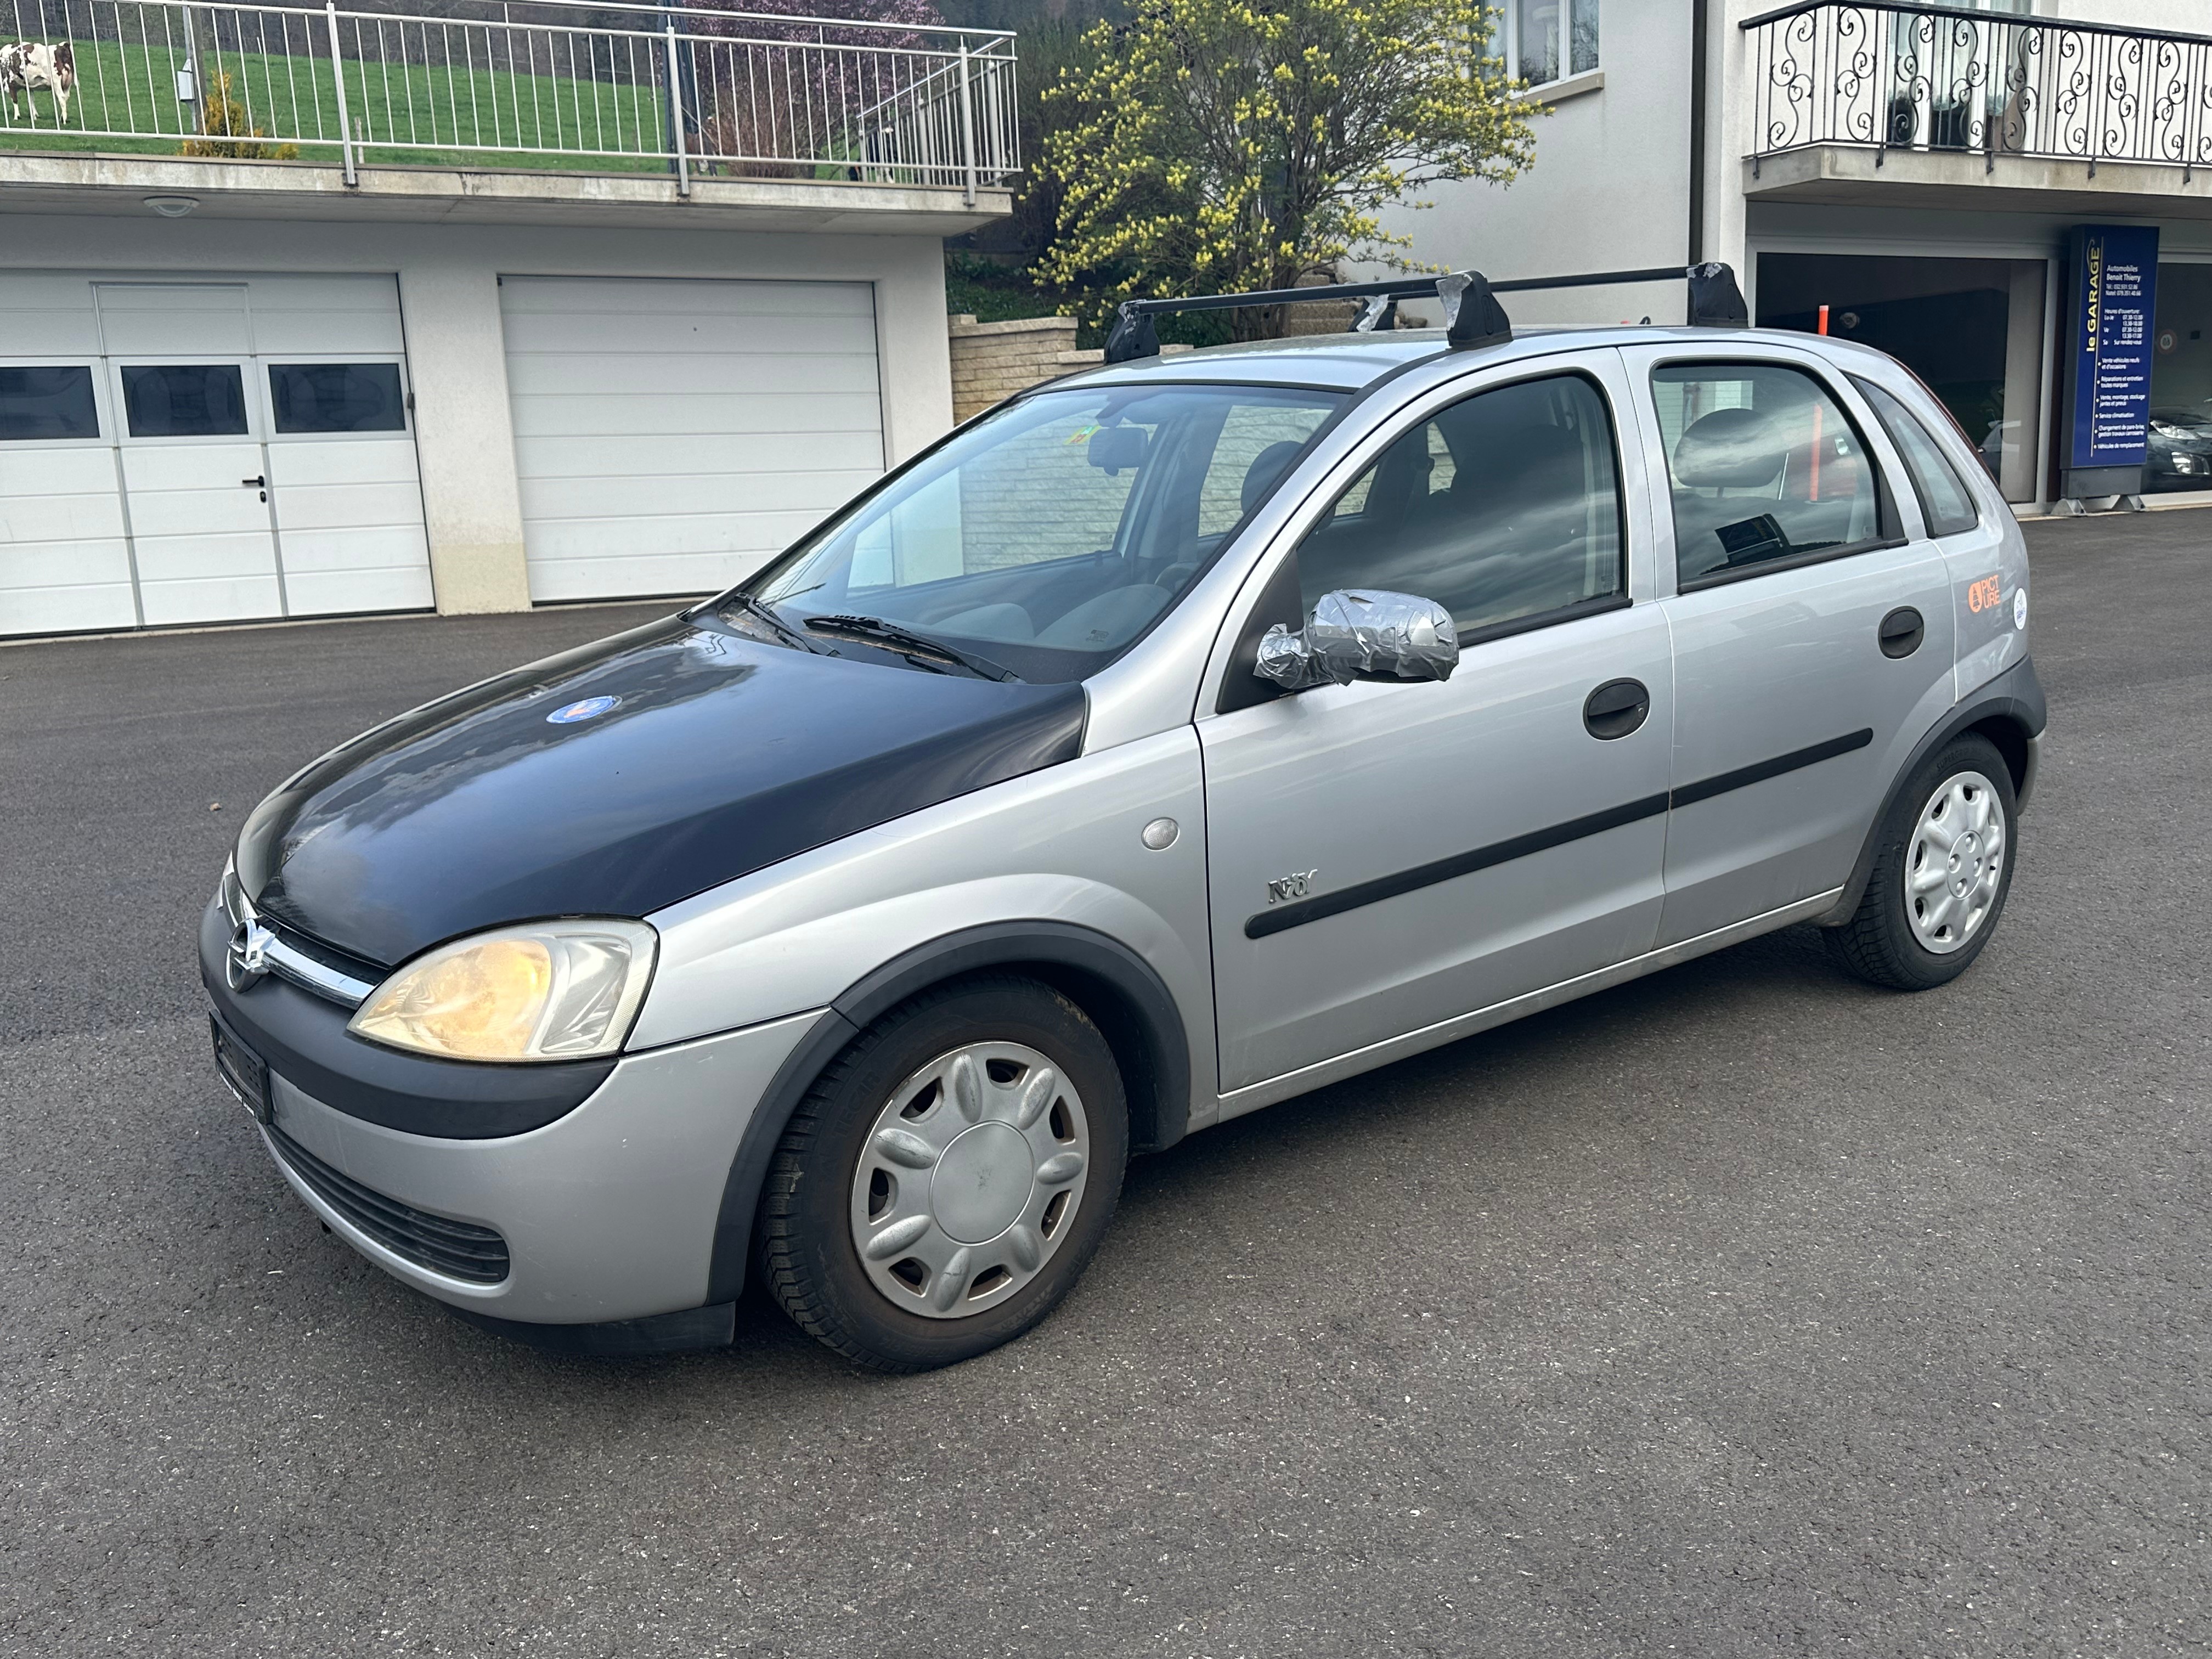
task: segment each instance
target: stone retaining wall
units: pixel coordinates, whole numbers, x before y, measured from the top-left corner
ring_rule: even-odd
[[[949,319],[955,421],[963,421],[1018,391],[1102,362],[1102,351],[1076,349],[1077,319],[1067,316],[979,323],[969,314],[953,314]]]

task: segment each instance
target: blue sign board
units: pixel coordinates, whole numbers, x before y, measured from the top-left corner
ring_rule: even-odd
[[[2079,227],[2073,234],[2073,313],[2070,321],[2071,469],[2140,466],[2147,462],[2153,337],[2159,233],[2155,227]]]

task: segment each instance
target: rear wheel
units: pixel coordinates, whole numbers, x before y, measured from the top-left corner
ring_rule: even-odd
[[[1827,933],[1828,947],[1841,966],[1870,982],[1902,990],[1929,989],[1960,975],[1984,948],[2001,916],[2011,880],[2016,808],[2009,772],[1993,744],[1977,734],[1955,738],[1923,763],[1893,804],[1882,829],[1868,887],[1851,921]]]
[[[760,1257],[770,1290],[799,1326],[858,1364],[904,1372],[954,1363],[1006,1342],[1039,1322],[1072,1286],[1098,1245],[1117,1200],[1127,1150],[1127,1110],[1119,1073],[1106,1040],[1079,1006],[1036,981],[994,975],[928,991],[876,1021],[823,1073],[795,1114],[778,1148],[763,1200]]]

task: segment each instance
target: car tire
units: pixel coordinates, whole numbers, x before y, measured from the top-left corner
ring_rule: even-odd
[[[996,975],[963,980],[920,994],[872,1023],[822,1073],[794,1113],[774,1157],[762,1202],[757,1255],[769,1291],[800,1328],[857,1365],[889,1373],[930,1370],[983,1354],[1026,1332],[1053,1310],[1086,1267],[1113,1216],[1127,1158],[1128,1117],[1122,1081],[1110,1046],[1081,1007],[1047,985],[1024,976]]]
[[[1869,880],[1851,919],[1826,933],[1828,950],[1839,966],[1870,983],[1902,991],[1928,990],[1960,976],[1985,948],[2002,915],[2014,865],[2016,805],[2011,774],[1996,747],[1979,734],[1966,733],[1950,739],[1917,769],[1893,802],[1880,830]]]

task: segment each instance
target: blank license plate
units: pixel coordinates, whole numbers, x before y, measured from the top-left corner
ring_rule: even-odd
[[[210,1029],[216,1067],[223,1080],[258,1121],[267,1125],[271,1120],[267,1065],[216,1017],[210,1014]]]

